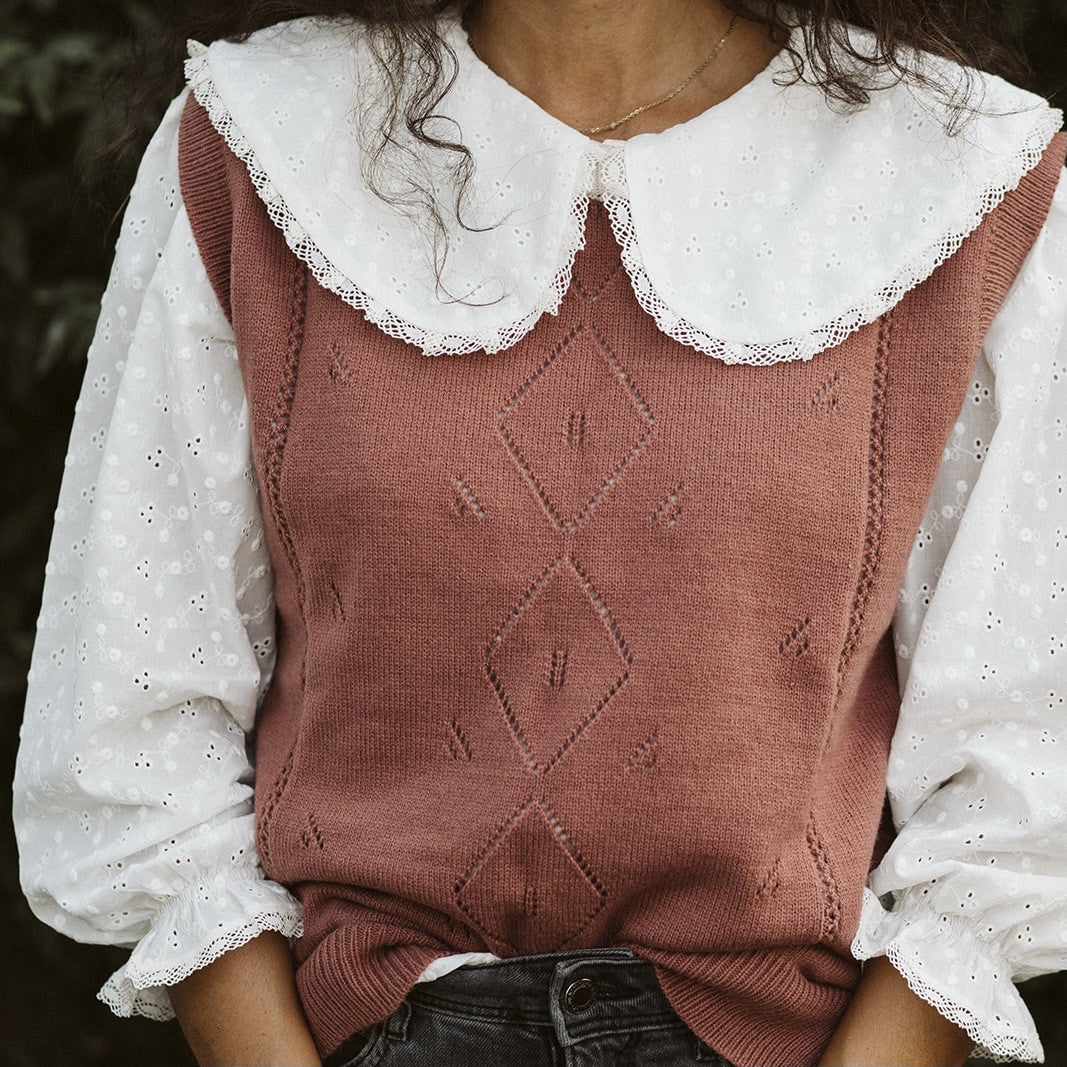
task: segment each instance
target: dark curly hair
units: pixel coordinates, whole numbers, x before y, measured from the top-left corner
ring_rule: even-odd
[[[820,87],[831,100],[853,107],[867,103],[875,78],[887,71],[898,77],[923,77],[909,59],[913,50],[927,51],[972,68],[999,74],[1021,84],[1029,81],[1029,71],[1019,52],[1005,42],[996,0],[792,0],[788,5],[760,0],[722,0],[726,8],[765,26],[776,39],[785,40],[796,25],[803,27],[803,50],[787,48],[798,76]],[[238,39],[276,22],[309,15],[369,24],[377,29],[378,55],[403,108],[395,114],[421,133],[423,123],[446,91],[454,58],[435,30],[438,17],[449,12],[467,13],[482,0],[319,0],[299,3],[288,0],[254,0],[244,3],[206,3],[193,1],[180,4],[170,23],[172,33],[163,54],[170,90],[177,88],[180,55],[189,36],[205,42],[220,38]],[[876,44],[873,52],[857,52],[848,38],[849,23],[873,31]],[[409,86],[399,85],[400,57],[413,58],[418,75]],[[161,57],[156,41],[153,46],[156,58]],[[149,92],[163,87],[152,83]]]

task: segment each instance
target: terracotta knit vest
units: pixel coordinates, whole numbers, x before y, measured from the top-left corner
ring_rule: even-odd
[[[984,333],[1045,218],[1063,154],[1063,139],[951,259],[889,313],[809,362],[730,367],[665,337],[636,303],[603,209],[593,206],[564,306],[505,353],[431,358],[385,335],[312,279],[271,222],[246,173],[193,102],[181,132],[182,192],[204,260],[234,328],[251,411],[253,447],[276,582],[279,664],[256,734],[258,842],[265,870],[302,897],[307,933],[296,947],[303,1004],[323,1052],[396,1009],[423,968],[437,956],[476,949],[509,955],[594,946],[628,946],[655,964],[666,996],[697,1035],[738,1064],[795,1065],[815,1062],[858,977],[849,949],[882,815],[887,754],[899,703],[889,629],[902,573],[951,427],[960,410]]]

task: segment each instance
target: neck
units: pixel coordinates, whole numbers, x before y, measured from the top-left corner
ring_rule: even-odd
[[[468,16],[468,29],[473,47],[492,69],[551,114],[579,130],[605,124],[664,95],[686,79],[709,55],[730,24],[732,14],[716,0],[484,0]],[[778,46],[768,49],[766,37],[755,24],[740,21],[722,53],[675,100],[647,112],[609,135],[623,137],[642,132],[653,132],[693,116],[727,96],[764,66]]]

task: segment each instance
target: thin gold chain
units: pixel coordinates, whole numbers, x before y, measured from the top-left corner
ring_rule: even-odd
[[[587,136],[613,131],[641,114],[667,103],[684,91],[699,75],[703,73],[720,53],[734,29],[738,16],[734,14],[725,32],[712,51],[688,77],[673,89],[658,99],[634,109],[622,117],[607,123],[589,128],[579,129],[579,132]]]

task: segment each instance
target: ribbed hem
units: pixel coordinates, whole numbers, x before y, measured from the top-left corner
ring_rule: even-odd
[[[702,1041],[739,1067],[815,1067],[846,1005],[859,973],[855,964],[819,947],[804,949],[706,956],[675,956],[634,946],[634,952],[653,963],[662,989],[675,1012]]]
[[[334,1051],[350,1036],[390,1016],[397,1010],[428,965],[443,953],[437,946],[410,944],[411,931],[374,926],[370,927],[344,927],[333,932],[321,942],[297,971],[297,985],[309,1025],[321,1053],[325,1057]]]

